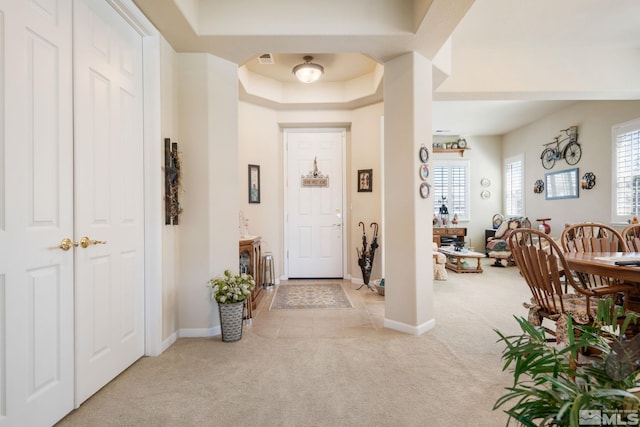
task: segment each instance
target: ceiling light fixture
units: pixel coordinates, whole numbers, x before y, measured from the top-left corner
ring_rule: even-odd
[[[292,71],[296,76],[298,80],[304,83],[310,83],[314,82],[319,79],[324,72],[324,68],[320,65],[312,62],[313,58],[312,56],[304,56],[303,59],[305,62],[301,64],[295,66]]]

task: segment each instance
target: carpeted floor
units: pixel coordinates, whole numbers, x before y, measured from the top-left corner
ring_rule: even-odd
[[[331,308],[353,308],[352,304],[341,285],[336,283],[330,284],[307,284],[279,285],[276,290],[270,309],[308,309]]]
[[[245,327],[242,339],[235,343],[223,343],[219,336],[208,338],[181,338],[160,356],[142,358],[60,422],[57,427],[114,426],[156,427],[245,426],[285,427],[350,426],[488,427],[505,426],[507,418],[503,412],[492,410],[493,405],[512,383],[513,375],[502,371],[501,350],[494,327],[509,335],[518,331],[513,315],[526,316],[522,303],[531,296],[517,269],[511,268],[486,268],[482,274],[449,274],[449,280],[434,283],[435,328],[418,337],[383,328],[385,297],[347,281],[340,282],[354,305],[354,309],[268,310],[274,291],[269,291],[255,312],[254,324]]]

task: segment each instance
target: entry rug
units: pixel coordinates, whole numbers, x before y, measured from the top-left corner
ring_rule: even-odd
[[[308,309],[331,308],[354,308],[346,293],[340,284],[311,284],[309,285],[279,285],[271,304],[270,309]]]

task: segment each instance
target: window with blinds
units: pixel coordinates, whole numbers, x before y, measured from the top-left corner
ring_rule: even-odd
[[[524,216],[524,195],[523,191],[524,169],[523,155],[519,155],[505,159],[505,180],[504,184],[505,188],[505,214],[507,217],[516,216]]]
[[[612,193],[614,198],[613,205],[612,221],[615,223],[626,223],[632,216],[640,214],[640,119],[613,127],[614,162],[613,177],[612,181],[614,187]]]
[[[448,209],[450,218],[457,214],[459,220],[466,221],[470,220],[469,203],[469,161],[439,161],[435,160],[433,168],[433,182],[432,193],[434,197],[434,214],[438,215],[439,209],[443,203],[443,196],[446,198],[444,202]]]

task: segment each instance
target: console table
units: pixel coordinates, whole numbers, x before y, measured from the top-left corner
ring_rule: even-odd
[[[433,227],[433,241],[440,247],[443,242],[450,243],[453,241],[463,241],[467,233],[467,229],[463,227]]]
[[[258,303],[263,296],[262,292],[263,288],[262,284],[261,273],[262,269],[261,240],[261,236],[248,236],[240,239],[239,244],[239,272],[250,274],[253,278],[255,282],[255,286],[251,294],[251,304],[247,306],[248,312],[248,318],[252,317],[251,311],[256,308]]]

